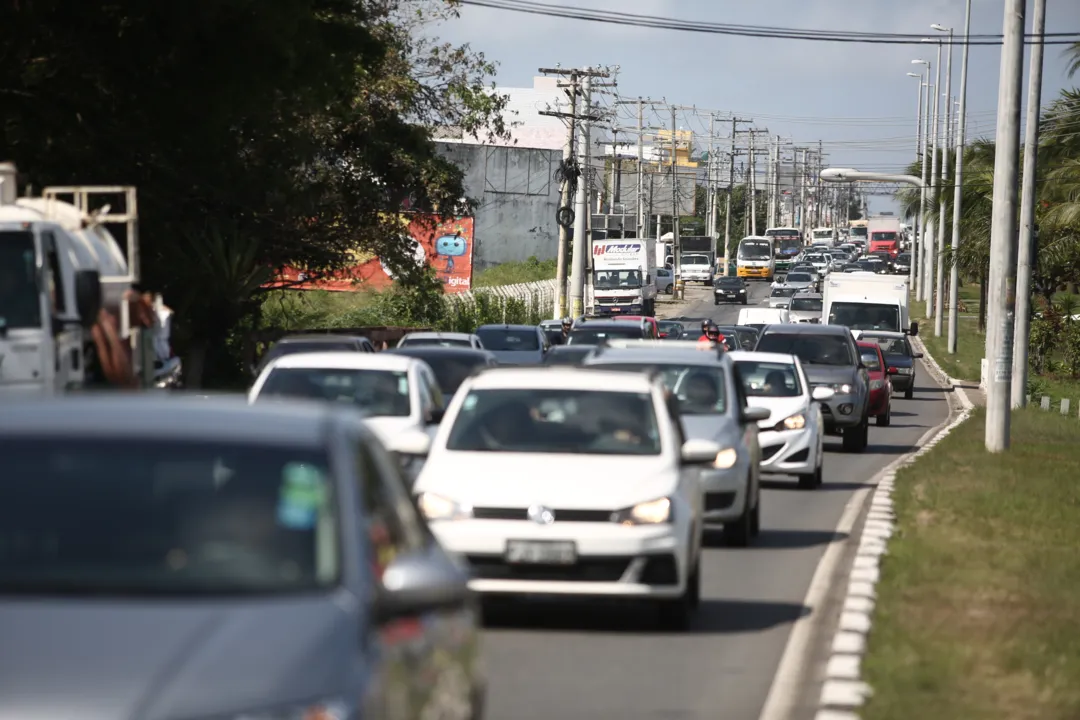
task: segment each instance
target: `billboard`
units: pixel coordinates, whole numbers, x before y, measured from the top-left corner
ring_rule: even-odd
[[[417,263],[426,263],[434,269],[447,294],[465,292],[471,289],[472,267],[474,244],[474,218],[464,217],[432,224],[432,217],[411,216],[403,218],[403,224],[407,224],[407,237],[413,246],[413,254]],[[395,280],[394,273],[375,254],[353,251],[354,264],[328,277],[308,282],[304,272],[295,268],[285,267],[273,286],[285,285],[297,289],[314,289],[343,292],[388,289]]]

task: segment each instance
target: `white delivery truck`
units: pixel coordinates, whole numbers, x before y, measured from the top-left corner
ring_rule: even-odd
[[[772,324],[787,324],[791,322],[790,314],[788,310],[783,308],[768,308],[758,307],[756,308],[744,308],[740,310],[736,324],[743,326],[761,327]]]
[[[655,317],[656,281],[656,240],[651,238],[629,239],[597,239],[592,241],[591,266],[586,283],[585,314],[593,316],[640,315]]]
[[[869,272],[832,273],[824,281],[822,320],[825,324],[842,325],[854,330],[878,330],[907,333],[914,336],[918,334],[918,323],[910,322],[909,313],[909,288],[907,278],[902,276],[876,274]]]

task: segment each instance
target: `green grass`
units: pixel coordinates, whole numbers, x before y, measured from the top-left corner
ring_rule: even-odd
[[[317,290],[300,291],[290,290],[270,292],[262,303],[263,326],[292,330],[320,328],[344,328],[364,326],[369,323],[369,309],[374,299],[373,294],[368,292],[333,292]]]
[[[541,280],[554,279],[556,275],[556,259],[542,261],[533,256],[524,261],[520,262],[503,263],[475,274],[472,281],[473,288],[533,282]]]
[[[899,526],[886,554],[864,671],[874,693],[861,715],[866,720],[1073,720],[1080,716],[1080,541],[1080,420],[1029,408],[1012,414],[1012,449],[1005,454],[988,455],[983,448],[984,415],[981,409],[926,455],[898,474],[894,495]]]
[[[978,329],[979,285],[968,284],[959,288],[958,294],[963,304],[963,309],[958,316],[957,352],[954,356],[948,353],[947,333],[948,309],[945,312],[942,337],[934,337],[934,321],[926,319],[926,303],[915,301],[913,292],[910,301],[911,317],[920,323],[919,336],[932,356],[951,377],[976,382],[980,381],[981,361],[985,353],[985,336]]]

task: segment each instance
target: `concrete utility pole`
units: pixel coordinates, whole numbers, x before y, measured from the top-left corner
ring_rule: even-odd
[[[938,232],[936,242],[937,249],[935,318],[935,337],[941,337],[943,330],[944,279],[945,261],[944,240],[945,236],[947,205],[944,190],[948,187],[947,160],[950,143],[950,136],[952,113],[951,87],[953,45],[953,30],[949,28],[948,52],[945,91],[945,106],[942,119],[943,129],[942,157],[940,175],[941,194],[939,200]]]
[[[909,287],[915,289],[918,263],[919,236],[922,229],[922,223],[918,211],[914,216],[914,225],[911,246],[908,250],[910,256],[909,271]],[[917,107],[916,144],[916,158],[917,162],[921,161],[923,139],[922,135],[923,95],[923,85],[922,76],[916,73],[907,73],[908,76],[919,80],[918,88]]]
[[[1026,404],[1030,331],[1032,268],[1034,256],[1037,154],[1038,148],[1043,65],[1046,0],[1035,0],[1032,30],[1035,40],[1031,43],[1025,139],[1023,158],[1023,176],[1019,240],[1016,275],[1015,352],[1012,365],[1011,406],[1018,409]]]
[[[1019,155],[1019,135],[1026,0],[1005,0],[998,103],[992,215],[990,270],[989,286],[986,294],[989,308],[986,342],[986,355],[989,367],[987,381],[987,412],[985,428],[985,446],[990,453],[1006,451],[1010,444],[1010,400],[1014,335],[1015,287],[1015,241],[1017,234],[1017,190]]]
[[[933,134],[932,163],[930,179],[930,192],[931,200],[936,200],[940,192],[939,179],[939,164],[941,136],[940,128],[941,124],[939,110],[940,106],[941,64],[942,44],[938,41],[937,66],[937,81],[935,85],[933,112]],[[934,293],[937,233],[934,231],[934,241],[927,243],[926,290],[926,315],[928,319],[933,319],[935,310]]]
[[[817,157],[817,164],[815,174],[815,226],[820,227],[824,224],[823,201],[823,194],[820,176],[820,172],[825,167],[823,148],[823,142],[819,139]]]
[[[636,184],[637,214],[637,233],[639,238],[645,238],[648,233],[648,223],[645,214],[646,210],[644,198],[644,101],[640,96],[637,101],[638,114],[637,119],[637,180]]]
[[[592,69],[586,67],[582,84],[583,106],[584,110],[578,142],[578,154],[581,172],[578,178],[576,191],[572,264],[570,297],[572,317],[583,316],[584,307],[586,254],[588,250],[588,211],[589,207],[588,184],[588,164],[590,137],[590,128],[589,115],[592,111],[591,96]]]
[[[926,249],[932,236],[928,220],[928,189],[927,185],[929,174],[930,158],[929,154],[932,150],[931,127],[930,123],[931,113],[930,98],[933,87],[930,82],[930,63],[926,62],[925,101],[921,168],[921,178],[923,185],[920,192],[920,224],[922,231],[919,247],[920,252],[919,269],[917,280],[916,296],[918,301],[924,301],[926,297],[925,286],[925,279],[927,272],[927,254]]]
[[[560,225],[559,232],[557,263],[556,292],[554,318],[562,318],[566,316],[568,308],[567,297],[567,265],[571,231],[567,225]],[[571,76],[572,87],[569,94],[571,103],[567,137],[563,151],[563,167],[569,169],[573,164],[576,123],[578,88],[578,79],[575,72]],[[564,178],[562,182],[560,204],[560,208],[566,208],[570,206],[570,185],[569,178]]]
[[[805,148],[796,148],[796,172],[799,183],[799,231],[805,243],[806,235],[806,205],[807,185],[806,181],[807,165],[807,156],[808,150]]]
[[[672,223],[673,252],[675,271],[674,279],[678,281],[681,265],[681,258],[678,197],[677,148],[677,107],[671,106],[671,171]]]
[[[953,219],[951,245],[953,260],[950,271],[949,298],[950,303],[947,350],[951,354],[957,353],[958,309],[958,293],[959,279],[956,258],[960,242],[960,236],[962,212],[964,154],[966,143],[966,98],[970,31],[972,0],[966,0],[964,43],[962,55],[959,106],[956,138],[954,186]],[[1033,55],[1037,46],[1033,45]],[[1026,394],[1022,392],[1021,397]]]
[[[715,165],[715,126],[716,116],[714,112],[710,117],[709,146],[707,164],[706,197],[706,236],[715,237],[714,169]]]
[[[755,133],[751,129],[749,137],[749,158],[748,173],[750,231],[751,235],[757,236],[756,195],[756,174]]]

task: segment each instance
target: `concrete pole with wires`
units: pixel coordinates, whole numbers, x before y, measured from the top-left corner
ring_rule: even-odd
[[[1026,405],[1028,373],[1032,279],[1032,266],[1035,260],[1034,254],[1037,163],[1044,50],[1045,16],[1046,0],[1035,0],[1032,29],[1033,40],[1031,44],[1025,137],[1019,243],[1017,253],[1016,284],[1016,302],[1014,328],[1015,348],[1012,366],[1011,405],[1014,409]]]
[[[930,202],[936,201],[940,192],[939,177],[939,165],[941,136],[940,129],[941,124],[939,110],[940,106],[941,84],[941,63],[942,45],[939,41],[937,57],[937,81],[934,86],[933,120],[932,127],[932,158],[930,178]],[[930,227],[933,237],[927,244],[925,255],[927,259],[926,266],[926,315],[927,319],[933,319],[935,310],[934,295],[935,267],[936,255],[935,250],[937,241],[935,228]]]
[[[955,148],[954,192],[951,247],[952,261],[950,265],[949,296],[949,309],[947,350],[949,354],[957,354],[958,314],[958,293],[959,281],[957,257],[960,241],[962,214],[964,155],[966,141],[966,101],[972,0],[966,0],[965,23],[964,35],[965,41],[962,54],[958,115]]]
[[[996,130],[990,258],[990,277],[987,291],[988,313],[986,348],[988,367],[986,382],[987,402],[985,429],[985,447],[991,454],[1008,450],[1010,443],[1010,402],[1014,333],[1016,243],[1018,219],[1017,214],[1017,193],[1019,157],[1019,141],[1026,0],[1005,0]]]
[[[725,216],[724,248],[723,257],[723,276],[728,276],[732,204],[732,198],[734,186],[735,137],[736,138],[737,119],[733,118],[732,123],[731,140],[730,151],[728,160],[729,168],[729,181],[726,195]]]
[[[918,264],[919,235],[922,230],[921,218],[917,210],[914,214],[914,225],[911,245],[908,249],[909,257],[909,288],[915,288],[919,262]],[[916,78],[918,82],[916,141],[916,159],[919,163],[923,154],[922,120],[923,110],[923,87],[922,76],[916,73],[906,73],[910,77]]]
[[[580,174],[577,180],[576,192],[570,297],[572,316],[576,318],[584,314],[585,281],[585,261],[589,245],[587,236],[589,203],[588,188],[588,162],[590,138],[591,88],[591,68],[585,68],[584,78],[582,82],[582,117],[578,141],[578,161],[580,165]]]
[[[567,138],[563,150],[563,170],[565,174],[561,184],[560,209],[570,207],[570,170],[574,165],[573,161],[575,140],[578,88],[578,78],[575,72],[570,75],[570,103]],[[562,318],[566,316],[568,308],[567,295],[567,269],[570,238],[570,227],[560,224],[557,255],[555,306],[553,310],[555,318]]]
[[[947,205],[944,191],[948,186],[947,158],[949,149],[952,112],[951,87],[953,47],[953,30],[949,29],[948,52],[945,87],[945,106],[942,119],[943,129],[942,155],[940,173],[940,188],[938,227],[936,242],[936,254],[935,319],[935,337],[941,337],[943,330],[943,317],[945,265],[945,247],[944,243],[946,223]]]
[[[637,101],[638,114],[637,119],[637,208],[638,238],[644,238],[648,233],[648,222],[644,197],[644,101],[640,96]]]
[[[923,119],[923,141],[922,146],[921,169],[922,188],[920,194],[920,223],[922,234],[919,247],[920,253],[916,292],[917,300],[921,302],[925,300],[926,255],[926,248],[930,237],[928,217],[928,182],[930,159],[929,155],[931,144],[930,119],[931,115],[930,98],[933,87],[930,82],[930,63],[927,61],[925,73],[925,97]]]
[[[674,279],[677,286],[681,273],[681,237],[679,223],[678,183],[677,162],[677,107],[671,106],[671,165],[672,232],[675,272]]]
[[[715,113],[710,115],[709,136],[709,147],[707,161],[706,202],[706,234],[711,238],[715,238],[715,202],[714,185],[715,163]]]

